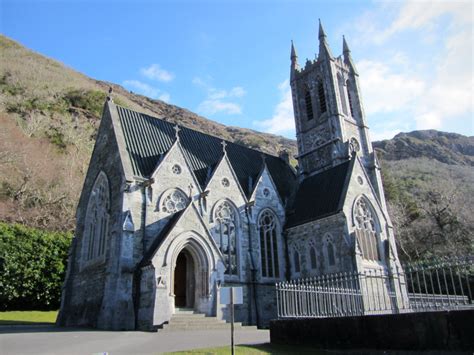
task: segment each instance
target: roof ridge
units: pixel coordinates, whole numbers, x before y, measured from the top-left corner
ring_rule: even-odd
[[[282,160],[279,156],[264,152],[260,150],[252,148],[223,138],[213,134],[204,132],[187,126],[180,123],[168,121],[166,119],[151,115],[142,111],[137,110],[128,108],[117,104],[114,104],[118,107],[122,109],[145,115],[152,118],[171,124],[176,124],[185,129],[189,130],[212,137],[231,144],[263,154],[264,154],[270,157],[276,158]],[[229,126],[223,125],[227,128]],[[237,126],[232,126],[235,127]],[[241,127],[236,127],[239,128]]]

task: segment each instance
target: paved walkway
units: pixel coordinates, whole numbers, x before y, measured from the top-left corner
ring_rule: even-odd
[[[158,354],[166,352],[230,345],[230,334],[229,330],[169,331],[153,333],[141,332],[100,331],[87,329],[79,329],[57,328],[49,326],[26,326],[20,327],[16,326],[10,327],[0,326],[0,355],[19,354],[101,354],[106,353],[110,355],[121,354]],[[260,344],[269,342],[269,330],[247,330],[236,330],[235,336],[236,344]]]

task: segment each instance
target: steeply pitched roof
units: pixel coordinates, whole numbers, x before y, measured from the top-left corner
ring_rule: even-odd
[[[156,168],[160,160],[171,147],[176,139],[176,134],[173,123],[116,105],[125,140],[126,148],[129,155],[134,174],[145,178],[150,176]],[[295,183],[295,177],[290,167],[280,158],[227,141],[227,155],[242,188],[249,199],[254,189],[259,175],[263,168],[263,154],[265,157],[265,161],[282,199],[288,198]],[[222,139],[188,128],[180,126],[179,137],[186,158],[202,188],[206,186],[209,177],[221,159],[223,154]]]
[[[342,203],[355,158],[315,175],[309,177],[302,181],[298,188],[291,205],[288,210],[288,219],[286,225],[287,228],[292,227],[315,220],[334,214],[342,210]]]

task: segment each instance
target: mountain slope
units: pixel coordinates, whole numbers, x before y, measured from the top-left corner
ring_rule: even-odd
[[[73,230],[76,205],[91,154],[103,104],[109,87],[113,88],[114,100],[120,105],[156,116],[275,155],[284,148],[292,156],[296,154],[296,141],[243,128],[230,127],[208,120],[185,109],[129,92],[119,85],[89,78],[58,62],[33,52],[4,36],[0,37],[0,220],[21,222],[36,227],[55,230]],[[373,143],[381,160],[385,188],[402,256],[408,258],[473,251],[474,218],[471,212],[474,208],[474,137],[431,130],[397,134],[393,139]]]
[[[412,158],[425,158],[434,159],[446,164],[474,166],[474,137],[467,137],[459,134],[453,133],[440,132],[435,130],[424,130],[398,134],[392,139],[373,143],[374,148],[378,149],[383,155],[386,160],[400,160]]]

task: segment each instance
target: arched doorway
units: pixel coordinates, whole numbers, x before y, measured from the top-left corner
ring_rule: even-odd
[[[177,256],[174,272],[174,285],[175,307],[178,308],[194,308],[195,279],[195,270],[193,256],[184,248]]]

